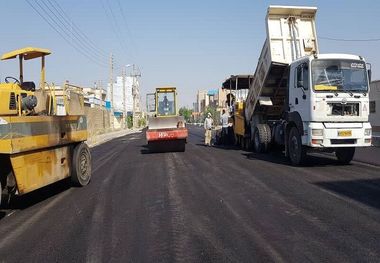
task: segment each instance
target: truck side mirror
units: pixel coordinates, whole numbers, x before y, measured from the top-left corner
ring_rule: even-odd
[[[366,63],[367,72],[368,76],[368,80],[370,84],[371,82],[371,78],[372,72],[371,67],[372,69],[371,64],[372,63]]]
[[[368,74],[368,78],[370,84],[371,82],[371,73],[372,73],[371,69],[369,69],[367,70]]]

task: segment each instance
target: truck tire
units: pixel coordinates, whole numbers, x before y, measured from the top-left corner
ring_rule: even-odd
[[[302,141],[301,136],[297,128],[296,127],[292,127],[289,134],[288,142],[288,146],[289,156],[290,160],[293,165],[300,165],[304,163],[306,159],[306,148],[302,145]]]
[[[9,207],[11,196],[8,194],[3,192],[6,192],[3,190],[6,190],[2,188],[1,181],[0,183],[0,208],[5,209],[7,209]]]
[[[1,209],[3,207],[2,202],[3,198],[2,194],[3,196],[2,192],[3,192],[1,180],[0,181],[0,207]]]
[[[355,152],[355,148],[353,147],[349,147],[345,148],[336,148],[335,153],[336,156],[339,162],[343,164],[349,164],[352,160],[354,156]]]
[[[0,208],[6,209],[9,208],[10,203],[11,199],[11,194],[7,193],[7,189],[4,189],[8,186],[4,186],[4,188],[3,189],[3,185],[0,181]]]
[[[255,130],[254,137],[254,141],[253,143],[255,152],[260,153],[265,153],[268,151],[270,142],[271,140],[270,127],[266,124],[258,124]]]
[[[90,151],[86,143],[83,142],[78,144],[74,147],[72,159],[71,175],[71,179],[74,184],[78,186],[83,186],[87,185],[90,181],[91,177],[91,156]]]
[[[16,183],[13,172],[12,171],[8,173],[9,174],[2,179],[4,179],[2,183],[0,179],[0,207],[3,208],[9,208],[12,199],[15,195],[16,191]]]
[[[265,131],[265,138],[264,138],[266,142],[267,146],[267,150],[268,152],[271,145],[272,138],[271,129],[269,125],[267,124],[263,124],[263,127]]]
[[[249,139],[244,136],[242,136],[241,139],[241,148],[246,151],[249,150]]]

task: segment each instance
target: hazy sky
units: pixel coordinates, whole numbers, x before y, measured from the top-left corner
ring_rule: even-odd
[[[268,5],[309,5],[318,7],[317,20],[317,33],[319,37],[351,39],[371,39],[380,38],[380,1],[330,1],[265,1],[243,0],[228,1],[206,0],[173,1],[165,0],[150,1],[138,0],[132,1],[122,0],[0,0],[0,6],[2,13],[0,39],[0,53],[27,46],[36,46],[50,49],[54,53],[47,58],[47,80],[59,85],[66,79],[75,84],[92,86],[94,82],[100,80],[104,83],[109,80],[109,55],[112,51],[118,66],[136,63],[142,71],[141,92],[143,100],[146,92],[152,92],[156,87],[170,85],[178,86],[180,95],[180,104],[190,106],[194,103],[197,90],[217,89],[228,75],[253,73],[265,38],[265,16]],[[339,42],[319,39],[320,53],[350,53],[364,56],[373,67],[373,79],[380,79],[380,41],[348,42]],[[7,76],[19,76],[16,62],[0,62],[0,77],[2,81]],[[34,78],[38,83],[37,63],[29,62],[26,65],[25,80]],[[61,32],[68,32],[64,39],[29,5],[28,1]],[[71,26],[63,25],[64,20],[54,8],[59,9],[59,5],[72,21]],[[84,40],[79,36],[74,34],[77,26],[86,36]],[[120,75],[120,69],[116,69],[114,75]]]

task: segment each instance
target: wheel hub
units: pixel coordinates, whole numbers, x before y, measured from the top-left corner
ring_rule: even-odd
[[[299,147],[297,139],[294,135],[291,140],[291,146],[292,154],[293,158],[296,158],[297,157],[297,153],[299,149]]]

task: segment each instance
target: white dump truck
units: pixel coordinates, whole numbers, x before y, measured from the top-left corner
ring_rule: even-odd
[[[316,7],[270,6],[267,12],[266,21],[267,37],[262,50],[253,79],[249,84],[249,88],[244,107],[245,134],[252,143],[255,152],[267,152],[273,144],[284,146],[286,154],[294,165],[301,164],[305,159],[307,152],[315,150],[321,151],[334,152],[341,163],[349,163],[353,158],[356,147],[366,147],[371,145],[371,126],[368,121],[369,109],[369,86],[370,70],[363,57],[357,55],[341,54],[319,54],[315,23]]]

